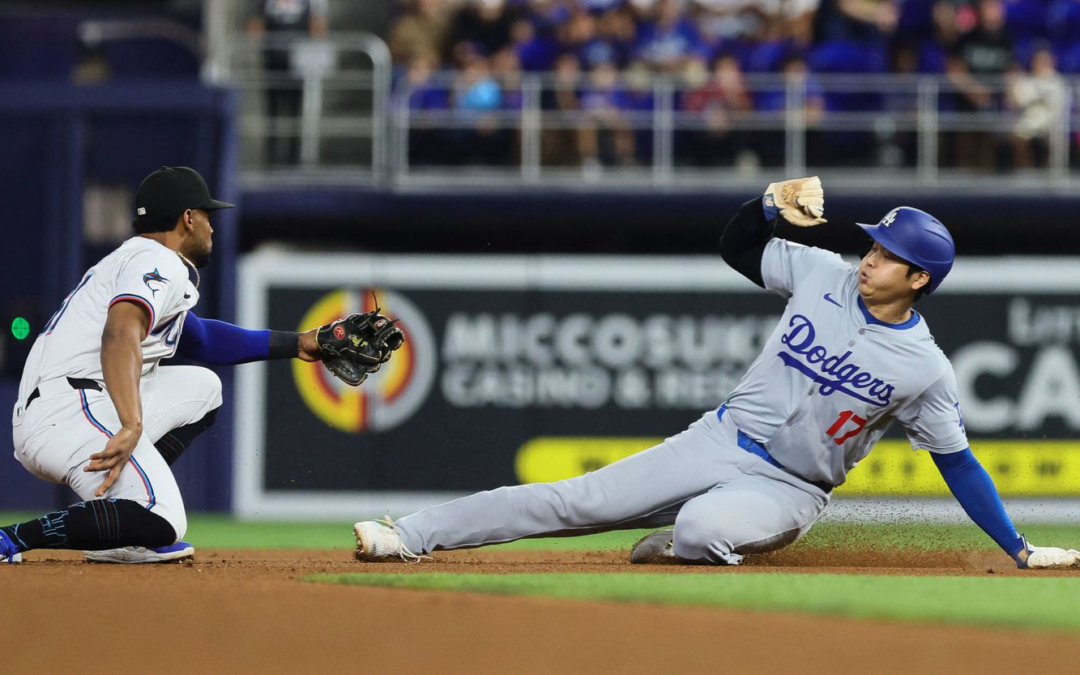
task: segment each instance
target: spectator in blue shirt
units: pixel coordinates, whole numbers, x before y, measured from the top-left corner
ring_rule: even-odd
[[[688,60],[704,46],[694,25],[684,14],[684,0],[659,0],[655,7],[653,23],[646,23],[640,27],[635,55],[646,60],[657,72],[678,73]]]
[[[447,85],[435,82],[435,74],[439,62],[435,53],[421,53],[414,55],[408,66],[404,80],[398,90],[399,95],[406,96],[411,118],[410,123],[408,145],[410,163],[418,165],[444,164],[451,159],[452,150],[447,141],[451,134],[439,128],[432,128],[431,112],[437,113],[449,109],[449,89]]]
[[[807,135],[813,135],[813,129],[820,124],[825,112],[824,92],[820,85],[809,70],[803,56],[796,52],[785,57],[782,67],[783,79],[781,84],[775,88],[761,90],[754,95],[754,108],[758,113],[758,120],[767,119],[777,126],[778,130],[763,131],[756,134],[755,145],[762,165],[769,167],[783,165],[785,160],[783,123],[785,112],[788,106],[787,87],[792,84],[802,85],[805,92],[803,111],[807,128],[811,130]]]
[[[628,167],[634,163],[634,135],[626,114],[631,110],[631,103],[620,80],[619,72],[614,63],[604,63],[596,66],[590,74],[588,82],[580,97],[580,107],[585,113],[585,117],[590,123],[582,125],[579,131],[579,150],[581,154],[583,168],[594,175],[602,164],[615,164]]]
[[[464,64],[453,83],[452,100],[460,125],[456,132],[457,146],[456,155],[459,163],[489,165],[504,163],[506,158],[506,128],[499,122],[504,99],[502,90],[491,71],[491,61],[477,50],[459,52]]]
[[[558,42],[554,37],[537,31],[535,23],[525,18],[516,20],[511,29],[512,48],[523,70],[530,72],[548,71],[552,69],[558,50]]]

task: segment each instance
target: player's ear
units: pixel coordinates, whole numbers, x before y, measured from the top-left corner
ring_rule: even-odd
[[[930,276],[928,272],[924,270],[921,270],[915,275],[911,286],[912,290],[918,291],[928,285],[930,281]]]

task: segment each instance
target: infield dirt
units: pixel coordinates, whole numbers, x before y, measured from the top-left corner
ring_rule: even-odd
[[[869,675],[899,673],[1011,674],[1033,665],[1046,672],[1075,672],[1080,659],[1080,636],[833,618],[795,614],[398,590],[305,583],[300,578],[312,573],[369,573],[652,572],[698,574],[734,574],[784,572],[959,575],[1022,574],[997,552],[844,552],[794,549],[749,559],[743,568],[629,566],[624,552],[574,552],[483,550],[437,553],[434,562],[359,564],[344,550],[206,550],[192,563],[151,566],[89,565],[70,552],[33,552],[24,565],[0,565],[0,635],[3,639],[3,673],[291,673],[399,672],[551,674],[595,673],[820,673]],[[1076,575],[1080,572],[1041,572],[1045,575]]]

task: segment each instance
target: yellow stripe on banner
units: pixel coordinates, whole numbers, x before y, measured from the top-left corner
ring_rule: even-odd
[[[975,454],[990,474],[1003,496],[1080,496],[1080,442],[1068,440],[975,440],[972,444]],[[515,461],[516,474],[520,483],[549,482],[579,476],[661,443],[664,439],[621,437],[538,437],[527,442],[519,449]],[[849,474],[847,482],[837,490],[837,494],[865,496],[926,496],[949,495],[948,489],[927,452],[912,452],[908,443],[902,440],[887,440],[879,443],[867,458]]]

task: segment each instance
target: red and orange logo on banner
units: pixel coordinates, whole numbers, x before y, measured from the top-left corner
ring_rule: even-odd
[[[378,299],[382,313],[397,321],[405,336],[405,342],[382,367],[359,387],[348,386],[336,378],[319,362],[310,363],[297,360],[292,361],[294,380],[301,397],[312,412],[329,426],[347,432],[383,431],[398,425],[413,415],[426,398],[434,376],[436,353],[433,337],[425,319],[417,307],[401,294],[378,288],[374,289],[338,289],[320,298],[301,319],[298,330],[305,331],[326,324],[353,313],[365,313],[376,309],[372,290]]]

